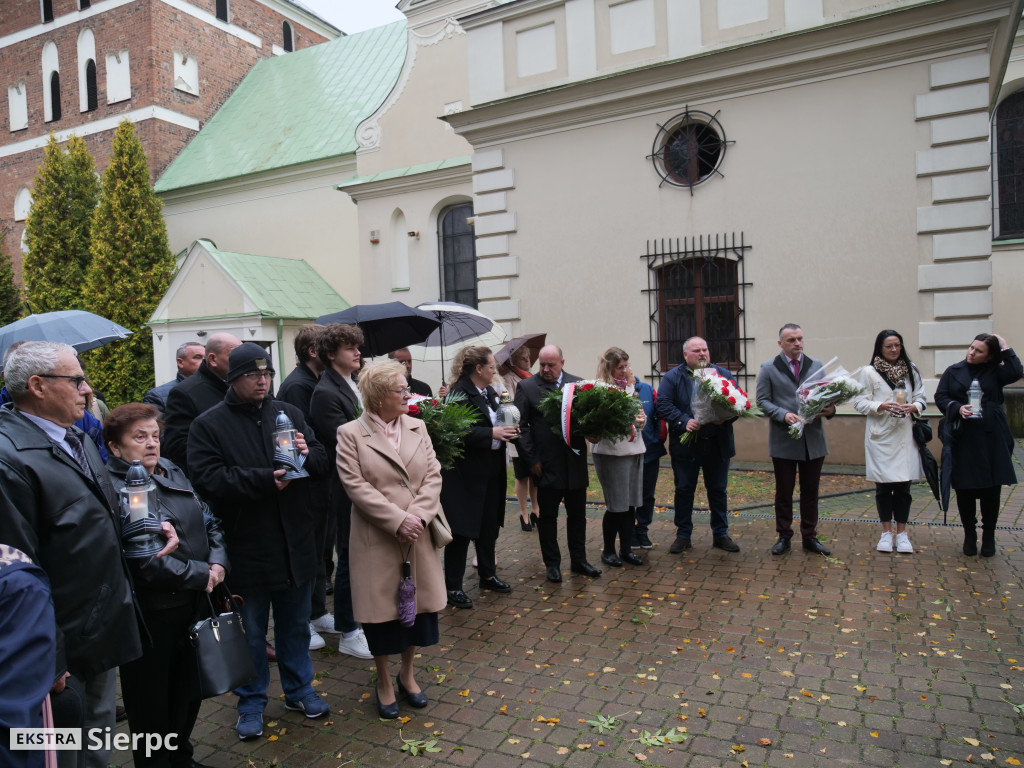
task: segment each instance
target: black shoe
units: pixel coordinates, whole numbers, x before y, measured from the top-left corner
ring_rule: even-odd
[[[421,708],[426,707],[428,703],[428,699],[425,693],[421,692],[417,693],[412,693],[405,688],[400,679],[400,674],[396,678],[397,687],[396,704],[398,696],[404,696],[408,703],[415,708]]]
[[[546,577],[549,582],[558,583],[562,583],[562,574],[560,568],[554,564],[546,567]]]
[[[614,567],[619,567],[623,566],[623,562],[618,556],[613,553],[601,553],[601,560],[603,564]]]
[[[325,594],[328,595],[333,595],[334,593],[334,588],[333,583],[329,583],[326,587],[325,590]]]
[[[596,568],[587,562],[582,560],[582,562],[571,564],[571,572],[593,578],[599,577],[601,575],[602,571]]]
[[[633,536],[631,544],[632,548],[653,549],[653,544],[646,533],[633,534]]]
[[[520,516],[521,530],[524,532],[530,532],[533,530],[533,526],[531,522],[524,521]]]
[[[979,554],[983,557],[990,557],[994,556],[996,549],[994,534],[991,535],[983,534],[982,543]]]
[[[808,538],[803,540],[803,550],[826,556],[831,555],[831,551],[815,538]]]
[[[468,609],[473,607],[473,601],[465,593],[461,588],[457,590],[449,591],[447,593],[447,602],[449,607],[454,607],[462,609]]]
[[[774,555],[781,555],[791,550],[791,544],[790,539],[781,536],[773,547],[770,552]]]
[[[513,590],[511,586],[496,576],[486,579],[482,579],[479,583],[479,588],[482,590],[488,590],[499,593],[509,593]]]
[[[684,551],[691,549],[692,544],[690,539],[679,536],[673,542],[670,546],[669,552],[673,554],[679,554]]]
[[[628,551],[620,552],[621,561],[629,563],[635,566],[643,565],[643,560],[640,556]]]
[[[713,546],[728,552],[740,552],[740,547],[727,535],[719,537],[714,537]]]
[[[970,539],[965,538],[963,545],[963,554],[967,556],[976,556],[978,553],[977,540],[976,536]]]
[[[396,701],[390,704],[381,704],[379,697],[379,691],[375,684],[375,694],[377,711],[380,718],[390,720],[399,718],[399,707],[396,693]]]

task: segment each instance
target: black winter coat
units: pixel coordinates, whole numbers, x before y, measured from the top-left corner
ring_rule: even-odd
[[[573,446],[579,453],[575,453],[566,445],[559,429],[551,426],[541,413],[538,406],[543,397],[557,388],[556,384],[547,382],[538,375],[520,381],[515,396],[515,403],[521,414],[521,424],[522,434],[516,443],[520,458],[531,468],[539,460],[542,464],[542,474],[537,486],[563,490],[587,488],[589,482],[586,442],[582,435],[574,435],[572,439]],[[562,385],[582,379],[562,371]]]
[[[117,495],[93,441],[81,440],[94,478],[87,478],[75,461],[40,428],[8,405],[0,409],[0,541],[22,551],[45,570],[50,580],[57,627],[57,675],[69,670],[75,676],[88,678],[140,657],[142,651],[137,612],[127,567],[122,554]]]
[[[953,436],[951,485],[955,490],[991,488],[996,486],[1016,484],[1017,480],[1012,461],[1013,439],[1003,407],[1003,387],[1021,378],[1024,373],[1021,362],[1011,348],[1002,352],[1000,364],[969,367],[965,359],[945,369],[935,393],[935,403],[950,424],[960,423]],[[982,389],[982,419],[960,419],[959,408],[968,403],[968,391],[975,373]]]
[[[340,427],[356,418],[362,411],[352,388],[337,371],[328,366],[323,373],[313,392],[310,404],[310,423],[323,444],[330,467],[327,488],[329,509],[335,512],[341,525],[340,540],[347,541],[348,522],[351,514],[351,502],[341,482],[337,468],[337,432]]]
[[[195,492],[184,473],[168,459],[160,458],[157,471],[150,475],[156,486],[161,515],[173,525],[179,537],[179,545],[175,552],[162,558],[153,557],[129,560],[139,603],[143,610],[156,610],[192,604],[198,592],[203,592],[208,584],[210,564],[219,564],[229,571],[229,562],[219,521]],[[130,464],[117,457],[111,457],[107,465],[115,488],[119,491],[125,486],[125,476]]]
[[[208,503],[221,524],[232,565],[231,586],[243,594],[246,588],[256,587],[274,590],[297,586],[314,578],[321,556],[316,550],[311,495],[314,491],[312,479],[325,476],[330,467],[323,448],[297,408],[269,397],[258,404],[242,403],[230,389],[222,403],[203,413],[193,424],[188,437],[189,475],[196,489]],[[273,436],[277,414],[282,410],[286,411],[296,430],[304,435],[309,451],[304,465],[310,477],[292,481],[279,492],[274,479]]]
[[[276,394],[276,399],[293,405],[301,410],[307,422],[311,424],[310,413],[310,405],[312,396],[319,379],[306,364],[300,363],[285,378],[281,383]]]
[[[469,378],[463,377],[452,387],[451,392],[462,392],[477,412],[476,422],[465,439],[464,453],[451,470],[442,470],[441,504],[453,533],[472,539],[479,538],[483,515],[494,516],[503,522],[504,504],[504,489],[506,482],[505,443],[500,441],[498,449],[492,450],[493,429],[486,400]],[[485,509],[488,485],[500,481],[502,491],[499,504],[494,504],[492,509]],[[498,408],[498,396],[492,387],[487,387],[486,392],[494,409]]]
[[[164,412],[165,430],[162,438],[161,455],[171,461],[188,474],[187,455],[187,443],[190,427],[198,416],[221,402],[227,391],[227,384],[212,371],[204,360],[194,374],[169,391]]]

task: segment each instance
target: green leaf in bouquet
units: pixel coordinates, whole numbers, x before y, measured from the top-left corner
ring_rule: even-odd
[[[571,413],[571,434],[595,439],[620,440],[630,437],[637,416],[642,406],[639,400],[616,387],[592,382],[576,382]],[[543,416],[557,433],[561,433],[561,413],[563,394],[561,389],[556,389],[543,397],[538,406]]]

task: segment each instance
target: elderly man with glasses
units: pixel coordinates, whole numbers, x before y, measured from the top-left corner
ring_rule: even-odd
[[[73,347],[53,342],[25,342],[12,352],[5,364],[6,387],[14,402],[0,409],[0,543],[14,546],[43,568],[50,580],[57,628],[57,654],[53,692],[61,692],[70,673],[80,682],[84,695],[84,729],[114,729],[116,667],[142,655],[134,600],[121,549],[118,499],[95,445],[72,425],[82,416],[90,389]],[[77,752],[60,752],[60,766],[107,766],[109,750],[87,748]],[[169,540],[161,556],[176,547],[178,541],[169,523],[163,524]]]
[[[274,631],[285,709],[303,712],[307,718],[322,717],[330,708],[312,689],[313,667],[309,655],[311,590],[320,553],[316,551],[311,494],[316,491],[314,480],[325,476],[331,468],[323,448],[306,423],[301,410],[270,395],[274,372],[269,352],[249,341],[231,351],[227,376],[228,390],[222,402],[197,417],[188,434],[187,448],[190,480],[221,521],[232,566],[231,588],[245,599],[241,611],[250,653],[257,675],[256,681],[235,690],[239,718],[235,729],[240,739],[254,739],[262,734],[269,676],[265,647],[271,605],[275,620]],[[283,411],[296,429],[295,444],[306,457],[304,468],[311,477],[288,480],[274,461],[274,435],[277,419]]]

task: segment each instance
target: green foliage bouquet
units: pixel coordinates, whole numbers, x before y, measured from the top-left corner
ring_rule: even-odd
[[[569,417],[570,434],[577,434],[593,439],[621,440],[631,436],[642,406],[639,400],[615,386],[602,381],[581,381],[573,383],[574,389]],[[565,436],[566,432],[562,423],[563,389],[556,389],[545,396],[539,403],[539,408],[545,419]]]
[[[453,468],[456,461],[464,455],[466,437],[477,420],[479,414],[478,410],[467,402],[465,394],[461,392],[454,392],[442,399],[424,399],[409,405],[409,415],[423,420],[425,424],[437,458],[442,468],[448,470]]]

